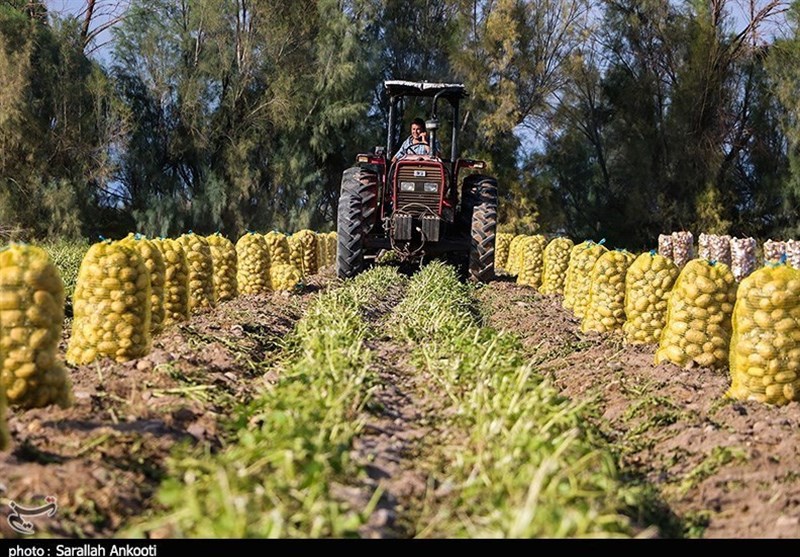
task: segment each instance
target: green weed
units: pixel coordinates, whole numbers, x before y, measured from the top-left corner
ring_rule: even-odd
[[[395,271],[380,267],[344,284],[341,288],[321,293],[298,324],[286,347],[288,351],[277,383],[258,395],[252,402],[239,408],[228,427],[237,434],[235,440],[214,456],[197,449],[182,448],[170,459],[168,478],[159,490],[158,499],[166,511],[132,529],[128,534],[139,535],[157,529],[178,537],[352,537],[372,510],[351,508],[332,493],[332,486],[357,477],[359,470],[350,457],[351,442],[363,426],[361,414],[369,399],[371,353],[363,346],[367,328],[361,314],[404,281]]]
[[[678,495],[682,497],[697,486],[705,479],[717,472],[720,468],[733,462],[747,460],[746,452],[742,448],[736,447],[719,446],[713,448],[706,458],[684,476],[683,480],[678,483],[675,489]]]
[[[458,282],[453,270],[434,262],[411,280],[405,300],[396,309],[391,323],[394,335],[418,344],[415,361],[438,380],[438,387],[455,407],[448,425],[462,433],[452,445],[442,447],[442,465],[437,484],[449,486],[444,495],[429,497],[418,524],[419,537],[539,537],[626,536],[634,533],[630,519],[621,513],[638,504],[639,497],[629,490],[626,501],[619,500],[621,483],[613,456],[596,430],[589,425],[590,403],[577,404],[562,397],[524,360],[522,347],[516,337],[478,326],[471,288]]]

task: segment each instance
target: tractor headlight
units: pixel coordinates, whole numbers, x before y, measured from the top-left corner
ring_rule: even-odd
[[[424,192],[431,193],[436,193],[438,190],[438,183],[426,182],[424,184]]]
[[[413,192],[415,189],[415,183],[413,182],[400,182],[400,191],[405,192]]]

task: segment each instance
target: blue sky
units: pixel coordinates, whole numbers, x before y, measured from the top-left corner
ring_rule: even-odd
[[[92,28],[94,29],[109,22],[123,13],[130,4],[130,0],[96,0]],[[87,4],[87,0],[44,0],[49,12],[65,16],[71,15],[82,18]],[[112,36],[109,30],[104,30],[98,37],[96,41],[96,50],[90,53],[103,62],[107,58],[109,47]]]
[[[114,18],[122,14],[129,5],[132,0],[96,0],[93,28],[106,24]],[[83,16],[87,4],[87,0],[44,0],[50,11],[63,15]],[[746,24],[749,14],[750,0],[729,0],[727,4],[728,9],[735,21],[734,27],[741,30]],[[94,50],[89,54],[102,63],[108,62],[112,37],[110,30],[105,30],[97,38]],[[523,143],[522,148],[523,152],[529,153],[541,147],[541,141],[528,129],[522,125],[515,128],[515,134]],[[779,34],[782,28],[787,27],[780,24],[785,20],[781,19],[764,28],[767,40],[772,35]],[[770,0],[756,0],[756,8],[764,6]]]

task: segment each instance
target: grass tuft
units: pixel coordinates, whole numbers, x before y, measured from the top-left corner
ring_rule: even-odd
[[[436,484],[448,487],[444,495],[431,495],[419,520],[418,535],[424,537],[542,537],[629,536],[636,533],[625,511],[639,504],[641,497],[631,490],[621,493],[623,483],[615,465],[615,459],[600,434],[589,425],[588,415],[595,410],[587,403],[576,403],[564,398],[522,358],[523,350],[516,336],[481,327],[470,287],[459,283],[453,269],[433,262],[411,280],[405,300],[396,309],[391,328],[396,336],[418,344],[416,355],[418,365],[434,378],[454,407],[446,416],[449,426],[463,433],[459,442],[442,447],[442,465]]]
[[[289,338],[278,382],[236,413],[227,427],[237,432],[235,440],[215,455],[198,448],[181,448],[169,462],[169,473],[157,496],[164,511],[133,528],[128,535],[142,535],[156,531],[168,536],[237,538],[252,537],[353,537],[373,509],[353,509],[334,494],[333,487],[356,477],[360,471],[350,458],[352,442],[363,426],[362,411],[370,399],[371,353],[363,346],[368,330],[362,315],[404,281],[393,269],[377,268],[318,296]]]

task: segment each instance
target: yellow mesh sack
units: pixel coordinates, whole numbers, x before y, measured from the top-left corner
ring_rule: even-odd
[[[279,263],[270,267],[271,286],[274,291],[288,291],[292,290],[300,283],[302,279],[300,271],[292,265]]]
[[[270,261],[267,243],[263,235],[253,233],[247,233],[240,238],[236,245],[236,249],[238,260],[238,269],[237,278],[240,292],[244,294],[267,294],[270,290]]]
[[[694,259],[686,264],[677,279],[672,293],[669,298],[666,324],[661,336],[655,359],[656,364],[668,361],[685,367],[693,362],[701,366],[717,368],[728,365],[728,351],[732,326],[731,319],[736,296],[737,285],[729,267],[722,263],[713,264],[704,259]]]
[[[800,271],[780,263],[778,266],[761,268],[743,280],[739,287],[733,317],[733,331],[730,346],[730,369],[732,383],[727,396],[741,400],[752,400],[778,405],[784,405],[799,398],[800,388],[800,296]]]
[[[303,253],[302,246],[299,239],[296,235],[289,235],[287,237],[290,253],[290,264],[302,272],[303,264]]]
[[[534,288],[538,288],[541,283],[541,279],[543,263],[543,251],[546,244],[546,240],[544,236],[540,235],[528,236],[521,244],[520,252],[522,260],[517,277],[517,284],[528,286]]]
[[[264,236],[268,250],[269,264],[276,263],[290,264],[292,262],[291,257],[291,250],[288,237],[282,233],[275,231],[270,231]]]
[[[581,253],[593,245],[593,241],[585,241],[580,244],[573,246],[570,251],[570,257],[564,282],[564,298],[561,305],[566,309],[572,309],[575,301],[575,292],[577,268],[578,261],[577,254]]]
[[[626,276],[625,314],[626,320],[623,326],[626,341],[631,344],[658,343],[666,321],[668,299],[680,270],[672,260],[654,252],[640,254],[628,269]]]
[[[516,235],[512,240],[509,247],[509,254],[505,266],[505,272],[511,276],[516,277],[519,272],[519,268],[521,261],[521,249],[524,239],[528,236],[522,235]]]
[[[164,326],[189,320],[188,264],[183,246],[176,240],[170,239],[155,239],[151,241],[161,253],[165,267],[163,297],[164,319]]]
[[[328,265],[332,266],[336,264],[338,244],[338,240],[337,233],[332,231],[327,234],[329,261]]]
[[[136,250],[142,258],[150,274],[151,294],[150,298],[151,310],[151,332],[155,334],[163,329],[165,312],[164,307],[164,296],[165,264],[161,251],[153,242],[138,234],[130,234],[120,241]]]
[[[10,445],[10,437],[6,422],[7,406],[4,389],[0,387],[0,451],[6,450]],[[2,350],[0,350],[0,368],[3,364]]]
[[[58,271],[44,250],[37,247],[13,244],[0,252],[0,351],[3,355],[0,377],[0,391],[5,391],[6,402],[12,407],[27,408],[36,408],[54,404],[64,407],[71,405],[71,387],[65,366],[58,359],[58,347],[61,337],[64,314],[64,287]],[[0,421],[5,420],[5,413],[0,410]]]
[[[318,270],[324,269],[327,265],[327,255],[328,247],[325,234],[315,233],[316,238],[317,250],[317,258],[316,265]]]
[[[80,269],[74,297],[74,316],[72,333],[67,352],[67,361],[76,365],[88,364],[100,357],[109,357],[121,362],[145,356],[151,349],[151,336],[150,275],[143,260],[136,250],[126,243],[106,241],[92,245],[84,258]]]
[[[310,230],[304,229],[293,234],[292,237],[299,246],[299,261],[300,265],[298,267],[304,277],[316,274],[317,270],[317,247],[316,234]],[[297,264],[297,255],[293,259],[293,263]]]
[[[634,260],[633,254],[623,250],[615,250],[604,253],[596,262],[592,268],[589,299],[582,322],[581,328],[583,332],[591,331],[606,332],[621,328],[625,321],[625,282],[627,271]]]
[[[543,262],[542,283],[538,291],[544,294],[563,294],[565,281],[569,263],[570,254],[573,247],[573,243],[571,239],[564,237],[559,237],[550,241],[546,247],[543,254]]]
[[[571,288],[572,303],[571,308],[575,317],[582,320],[589,302],[591,284],[591,272],[597,260],[608,251],[601,243],[590,242],[588,246],[574,254],[575,262],[572,279]],[[570,264],[572,266],[572,257]]]
[[[181,236],[178,241],[184,248],[188,265],[189,308],[190,313],[198,310],[211,308],[215,306],[213,279],[213,262],[209,245],[205,238],[199,235],[190,232]]]
[[[222,301],[230,300],[236,297],[238,293],[237,278],[237,255],[235,247],[231,241],[218,232],[206,238],[211,253],[213,270],[213,277],[214,297],[217,302]]]
[[[7,404],[6,399],[5,390],[0,384],[0,451],[3,451],[10,447],[11,441],[6,421],[7,409]],[[0,369],[2,369],[4,364],[4,349],[0,345]]]
[[[515,235],[508,233],[496,233],[495,258],[495,268],[496,272],[503,272],[508,261],[510,245]]]

